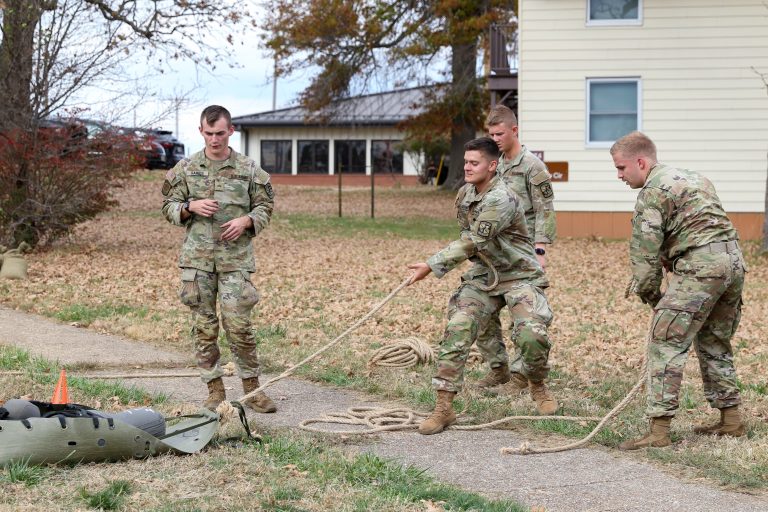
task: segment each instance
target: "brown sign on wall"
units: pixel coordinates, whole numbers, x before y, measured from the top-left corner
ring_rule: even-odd
[[[544,152],[543,150],[531,150],[531,153],[544,162],[552,176],[552,182],[564,182],[568,181],[568,168],[569,170],[568,162],[551,162],[545,161]]]
[[[569,165],[567,161],[561,161],[557,162],[544,162],[552,176],[552,182],[568,182],[568,175]]]

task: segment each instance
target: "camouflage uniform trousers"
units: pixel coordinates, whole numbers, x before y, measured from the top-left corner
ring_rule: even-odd
[[[675,261],[673,272],[668,273],[669,283],[667,290],[657,305],[650,332],[647,358],[648,362],[648,378],[647,382],[648,402],[646,413],[649,417],[673,416],[678,408],[678,399],[685,363],[692,343],[697,353],[703,382],[705,396],[712,408],[725,408],[741,403],[730,341],[740,321],[745,268],[740,250],[728,253],[710,254],[697,253],[683,256]]]
[[[193,322],[192,335],[195,344],[197,364],[203,381],[207,383],[222,376],[224,372],[220,365],[220,351],[217,343],[219,332],[219,320],[216,309],[217,294],[220,298],[221,320],[241,379],[256,377],[260,374],[255,342],[250,319],[251,311],[259,299],[259,294],[250,279],[250,272],[240,271],[213,273],[195,269],[183,269],[180,296],[182,303],[190,307],[193,313]]]
[[[513,287],[502,295],[491,295],[465,282],[454,294],[449,301],[448,313],[449,319],[440,348],[437,366],[437,373],[432,382],[434,389],[455,392],[459,392],[463,384],[463,373],[470,348],[479,333],[486,329],[491,318],[495,315],[506,305],[510,310],[512,321],[512,337],[522,356],[521,373],[531,380],[543,380],[549,372],[548,357],[551,346],[548,338],[547,329],[552,320],[552,312],[543,293],[538,287],[525,283]]]

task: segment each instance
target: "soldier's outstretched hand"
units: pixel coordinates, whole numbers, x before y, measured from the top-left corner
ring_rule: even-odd
[[[427,263],[422,262],[409,264],[406,267],[414,271],[412,275],[408,284],[409,286],[414,283],[423,279],[431,272],[431,269]]]

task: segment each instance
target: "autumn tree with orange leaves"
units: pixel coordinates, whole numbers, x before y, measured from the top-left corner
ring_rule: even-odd
[[[488,0],[480,1],[456,0],[412,1],[384,0],[272,0],[268,5],[269,19],[267,25],[266,45],[274,52],[278,75],[286,76],[306,72],[312,75],[310,84],[300,95],[300,102],[313,113],[320,113],[335,100],[368,91],[372,83],[382,79],[392,86],[415,85],[432,87],[424,98],[424,111],[402,124],[408,138],[427,145],[441,138],[450,139],[450,167],[446,186],[456,188],[463,180],[463,144],[482,128],[483,112],[488,102],[482,77],[478,77],[478,53],[493,23],[508,23],[516,6],[514,1]]]

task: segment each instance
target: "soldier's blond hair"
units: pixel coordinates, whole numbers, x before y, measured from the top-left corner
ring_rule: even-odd
[[[231,115],[229,111],[225,108],[221,106],[217,105],[210,105],[203,110],[201,114],[200,121],[201,127],[204,119],[210,127],[211,126],[222,117],[227,121],[227,126],[231,126]]]
[[[509,127],[517,126],[518,122],[515,114],[510,108],[504,105],[495,105],[490,111],[486,119],[486,126],[488,127],[503,124]]]
[[[613,155],[619,153],[625,156],[636,156],[641,155],[647,157],[655,162],[657,161],[656,147],[652,140],[644,134],[638,131],[634,131],[617,140],[610,149],[610,154]]]

